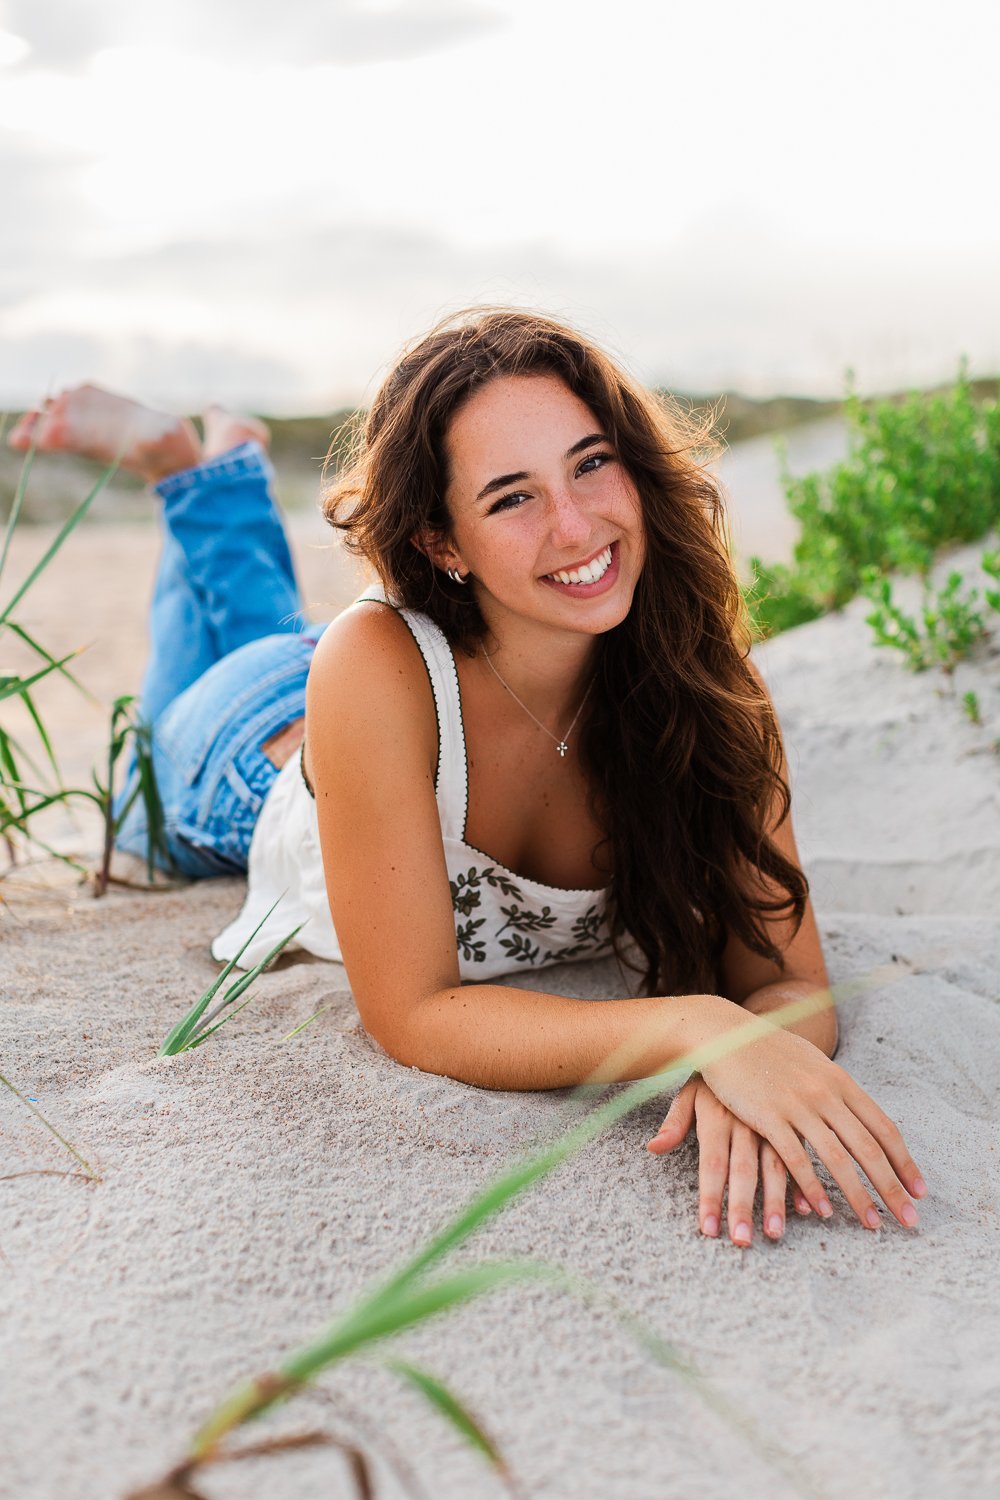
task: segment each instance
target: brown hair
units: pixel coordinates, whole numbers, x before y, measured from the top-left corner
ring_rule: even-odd
[[[556,321],[524,310],[475,309],[449,317],[405,351],[379,390],[361,430],[353,463],[331,483],[323,499],[326,518],[374,565],[390,597],[435,619],[451,642],[472,654],[487,628],[470,591],[448,581],[410,539],[430,529],[448,535],[446,434],[452,418],[472,393],[499,375],[554,374],[592,411],[640,493],[646,536],[646,559],[629,614],[620,625],[597,638],[596,681],[579,741],[596,814],[611,854],[610,918],[617,951],[632,937],[642,953],[645,988],[651,993],[718,991],[720,959],[729,934],[783,968],[762,913],[792,911],[797,931],[805,910],[809,883],[765,833],[774,809],[782,822],[790,807],[789,788],[780,773],[780,736],[767,695],[747,661],[750,639],[745,606],[727,549],[722,498],[703,462],[710,445],[712,416],[696,420],[673,401],[650,394],[582,335]],[[785,898],[765,899],[764,889],[788,892]]]

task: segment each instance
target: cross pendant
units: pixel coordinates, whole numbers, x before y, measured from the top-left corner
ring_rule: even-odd
[[[568,752],[568,745],[564,740],[557,743],[557,749],[560,757],[564,758]]]

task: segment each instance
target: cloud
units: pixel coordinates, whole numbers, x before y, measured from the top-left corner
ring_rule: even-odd
[[[94,55],[105,48],[136,44],[171,45],[183,52],[235,62],[258,59],[289,64],[335,63],[357,65],[419,57],[464,42],[507,24],[502,11],[473,0],[315,0],[295,0],[279,5],[270,0],[176,0],[169,5],[141,6],[130,0],[98,0],[86,5],[77,0],[7,0],[0,12],[5,28],[27,41],[32,50],[25,64],[72,72],[84,68]]]
[[[811,251],[762,217],[735,204],[730,212],[704,219],[681,240],[657,253],[577,258],[541,242],[489,249],[457,245],[445,236],[366,223],[316,230],[287,225],[252,236],[177,241],[141,252],[85,257],[69,248],[60,260],[58,233],[51,236],[47,276],[35,278],[32,293],[0,317],[0,399],[10,405],[31,399],[51,382],[92,378],[150,399],[192,409],[214,398],[276,412],[325,411],[365,396],[401,346],[450,310],[487,301],[539,307],[581,326],[644,379],[690,393],[733,386],[755,396],[779,390],[839,395],[845,370],[853,365],[863,390],[950,378],[964,350],[980,373],[1000,367],[1000,338],[981,310],[995,298],[994,255],[968,255],[962,265],[914,256],[908,264]]]
[[[108,336],[98,331],[79,333],[47,331],[0,339],[0,411],[24,408],[61,387],[91,380],[154,404],[177,410],[196,410],[214,399],[245,409],[259,405],[261,392],[285,392],[288,410],[307,409],[311,394],[303,385],[294,363],[231,344],[214,345],[188,340],[173,341],[137,333],[131,336]]]
[[[67,247],[79,244],[94,225],[94,214],[79,194],[79,159],[32,144],[10,132],[0,131],[0,198],[3,221],[3,255],[0,259],[0,306],[13,304],[46,286],[62,273],[67,261]]]

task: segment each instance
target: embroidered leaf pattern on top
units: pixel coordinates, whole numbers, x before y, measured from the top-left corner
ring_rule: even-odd
[[[461,956],[468,963],[486,963],[488,943],[495,942],[509,957],[512,964],[534,966],[602,955],[612,948],[603,907],[594,903],[581,915],[574,918],[567,934],[565,923],[559,932],[560,917],[546,904],[537,906],[526,900],[521,886],[495,866],[472,866],[449,881],[453,909],[458,916],[469,920],[456,923],[456,939]],[[498,908],[505,920],[490,934],[482,931],[491,915],[486,889],[497,891],[511,903]],[[570,941],[544,951],[530,938],[547,932],[551,938],[569,937]],[[472,919],[472,913],[478,910],[488,913]]]
[[[554,926],[557,920],[548,905],[543,906],[541,912],[535,912],[526,909],[522,910],[515,904],[509,907],[500,907],[507,920],[498,931],[497,936],[509,927],[523,933],[535,933]]]
[[[500,946],[508,951],[512,959],[519,963],[537,964],[540,951],[537,946],[532,946],[528,938],[524,937],[518,933],[513,933],[511,936],[500,940]]]
[[[458,945],[466,961],[477,962],[486,962],[486,949],[484,940],[475,938],[474,934],[484,925],[486,918],[479,918],[456,927],[456,937]]]

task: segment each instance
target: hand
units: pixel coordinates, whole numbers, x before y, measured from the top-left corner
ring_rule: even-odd
[[[777,1025],[763,1035],[702,1068],[701,1075],[719,1101],[741,1122],[769,1142],[794,1179],[810,1207],[826,1219],[833,1211],[803,1143],[807,1140],[815,1154],[829,1170],[863,1225],[875,1230],[881,1224],[878,1210],[856,1171],[859,1165],[898,1221],[906,1227],[916,1227],[918,1217],[906,1191],[919,1198],[926,1194],[926,1186],[895,1124],[855,1082],[848,1073],[802,1037]],[[711,1029],[731,1032],[735,1007],[723,1001],[728,1022],[721,1010]],[[757,1024],[743,1011],[740,1024]]]
[[[718,1235],[721,1221],[723,1193],[728,1183],[728,1232],[733,1243],[742,1247],[751,1244],[754,1202],[758,1184],[758,1170],[763,1192],[763,1221],[765,1233],[772,1239],[781,1239],[785,1226],[787,1170],[774,1148],[724,1107],[699,1075],[693,1076],[677,1093],[658,1133],[647,1148],[657,1154],[666,1154],[685,1138],[696,1121],[699,1147],[699,1221],[702,1232],[711,1238]],[[794,1189],[795,1208],[801,1215],[810,1213],[810,1205],[798,1188]]]

